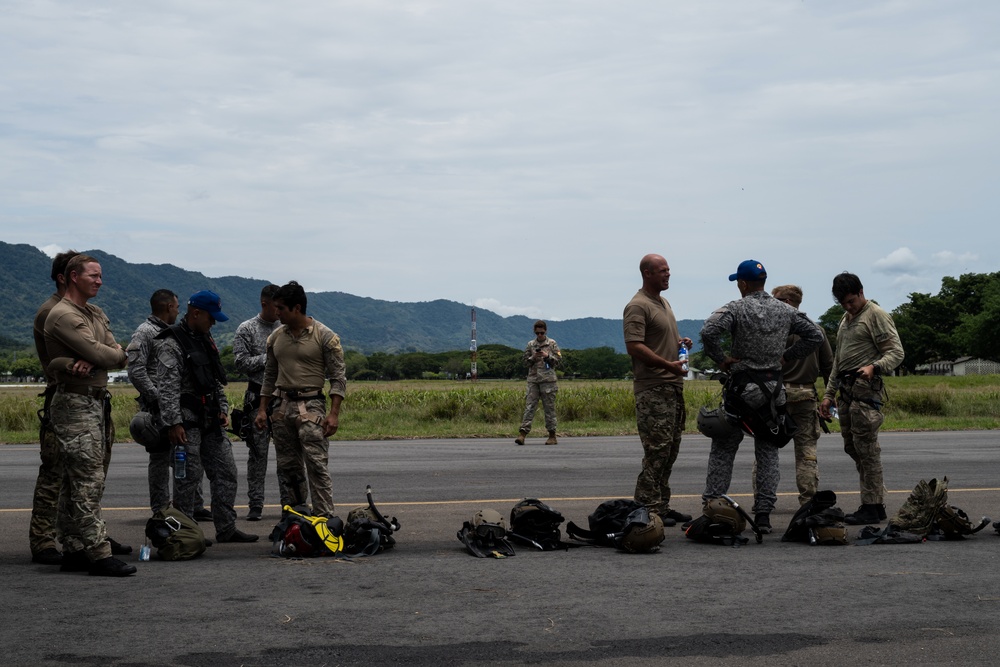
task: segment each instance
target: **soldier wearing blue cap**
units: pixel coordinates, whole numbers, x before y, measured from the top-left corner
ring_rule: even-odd
[[[781,375],[782,361],[804,358],[823,342],[823,337],[817,326],[803,313],[771,296],[764,289],[767,273],[760,261],[744,260],[728,280],[736,282],[742,298],[719,308],[704,323],[701,336],[705,351],[731,377],[724,391],[725,410],[738,418],[739,426],[726,433],[713,435],[703,500],[707,503],[710,499],[728,493],[735,456],[745,431],[753,435],[757,468],[753,511],[756,515],[756,523],[763,532],[771,532],[770,516],[777,499],[776,492],[779,479],[778,450],[790,436],[779,442],[793,428],[785,413],[786,398]],[[723,351],[722,342],[727,333],[731,338],[731,349]],[[786,341],[793,333],[800,339],[786,350]],[[771,421],[758,424],[757,417],[766,412]]]
[[[178,477],[175,466],[174,506],[192,518],[196,509],[195,488],[200,482],[203,469],[210,481],[212,517],[216,531],[216,539],[221,542],[254,542],[259,537],[242,532],[236,526],[235,502],[237,486],[237,471],[230,443],[223,430],[228,424],[229,405],[225,395],[226,374],[219,358],[218,350],[210,331],[216,322],[223,322],[229,319],[222,309],[220,296],[206,290],[195,293],[188,301],[186,314],[179,324],[172,325],[156,337],[162,341],[157,350],[157,373],[158,401],[162,420],[167,429],[168,438],[176,453],[178,446],[185,449],[187,470],[183,477]]]

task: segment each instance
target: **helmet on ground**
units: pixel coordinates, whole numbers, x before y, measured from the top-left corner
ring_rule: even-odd
[[[737,535],[743,532],[746,528],[746,521],[739,511],[730,504],[726,499],[719,497],[715,497],[709,499],[705,504],[703,511],[704,515],[709,518],[712,524],[717,524],[726,526],[730,529],[732,533]]]
[[[720,437],[725,437],[731,434],[736,427],[730,422],[726,414],[725,410],[721,407],[711,410],[704,406],[700,408],[697,419],[697,429],[704,435],[711,438]]]
[[[663,524],[661,519],[656,513],[650,513],[646,507],[641,507],[632,512],[627,518],[625,530],[621,540],[621,548],[631,553],[650,553],[658,550],[659,546],[665,539]]]
[[[505,537],[507,532],[507,523],[500,513],[491,509],[483,509],[476,512],[473,516],[470,522],[474,538],[478,541],[490,544]]]
[[[317,553],[318,549],[307,538],[303,531],[303,526],[299,523],[292,523],[285,531],[282,550],[282,555],[293,557],[297,556],[302,557],[311,556]]]
[[[150,412],[140,411],[131,420],[129,426],[130,434],[133,440],[144,446],[148,452],[153,453],[165,451],[169,448],[169,443],[163,431],[159,428],[158,421]]]

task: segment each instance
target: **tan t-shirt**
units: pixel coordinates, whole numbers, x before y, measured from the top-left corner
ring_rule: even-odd
[[[641,342],[651,349],[654,353],[669,361],[678,360],[679,341],[680,337],[675,317],[668,302],[660,296],[652,296],[640,289],[624,309],[623,318],[624,339],[626,343],[633,342]],[[661,368],[649,367],[633,358],[634,391],[638,392],[668,383],[683,387],[683,377]]]
[[[346,393],[346,369],[343,352],[339,336],[320,322],[314,320],[296,338],[286,326],[280,326],[267,338],[265,367],[261,395],[272,396],[275,388],[287,391],[322,390],[326,379],[330,380],[330,393],[344,397]]]

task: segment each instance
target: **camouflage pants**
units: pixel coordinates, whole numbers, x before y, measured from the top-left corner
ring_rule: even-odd
[[[526,434],[530,431],[540,398],[543,406],[546,431],[555,432],[557,427],[555,404],[558,387],[556,382],[527,382],[526,404],[520,431]]]
[[[664,384],[635,394],[637,428],[644,452],[641,470],[637,479],[634,496],[635,500],[644,504],[652,511],[664,516],[670,509],[671,490],[669,484],[670,475],[678,454],[686,417],[686,409],[683,396],[683,388],[672,384]]]
[[[228,532],[236,526],[236,514],[234,506],[237,490],[237,468],[233,457],[231,444],[219,425],[205,429],[185,426],[188,442],[186,446],[186,476],[181,479],[174,477],[174,507],[192,517],[199,504],[198,493],[203,475],[208,477],[211,496],[212,517],[217,536]]]
[[[55,432],[50,425],[43,423],[40,429],[40,456],[41,460],[34,490],[32,509],[29,527],[29,545],[33,555],[49,548],[58,548],[59,536],[57,529],[58,511],[63,474],[60,452],[59,442]]]
[[[106,527],[101,514],[101,506],[110,451],[109,431],[105,429],[104,401],[79,394],[57,391],[51,403],[51,424],[57,438],[63,473],[58,508],[57,529],[60,533],[64,552],[83,552],[93,562],[111,556],[110,544],[107,539]]]
[[[850,389],[854,400],[846,401],[842,391],[838,401],[841,431],[844,442],[844,450],[855,463],[860,479],[861,503],[866,504],[884,504],[884,486],[880,444],[877,436],[884,419],[882,413],[864,399],[880,400],[880,396],[864,381],[858,379]]]
[[[786,388],[786,410],[797,426],[797,431],[794,437],[794,447],[796,483],[799,494],[798,498],[800,505],[805,504],[817,492],[819,479],[818,472],[817,443],[821,432],[817,410],[817,402],[815,390],[795,388]],[[755,495],[757,490],[756,481],[756,471],[757,467],[755,461],[752,473],[752,485]]]
[[[754,444],[755,459],[754,468],[754,504],[751,512],[769,514],[774,510],[777,499],[777,489],[780,479],[778,447],[773,444],[755,439]],[[713,438],[709,458],[706,486],[703,496],[703,501],[728,493],[731,482],[735,456],[745,434],[735,428],[730,435],[722,438]]]
[[[301,417],[300,406],[309,417],[323,419],[326,415],[326,401],[322,398],[303,401],[280,400],[272,415],[272,428],[282,505],[302,504],[311,495],[313,505],[312,510],[314,516],[333,517],[332,480],[328,471],[329,442],[323,434],[322,425]]]

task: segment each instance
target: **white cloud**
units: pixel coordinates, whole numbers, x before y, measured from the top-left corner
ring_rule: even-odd
[[[923,267],[919,258],[907,247],[901,247],[891,253],[885,257],[874,262],[873,267],[876,271],[892,275],[897,274],[909,274],[920,273]]]
[[[39,248],[42,252],[49,256],[54,258],[57,254],[65,250],[60,245],[50,244],[51,245],[46,245]]]

